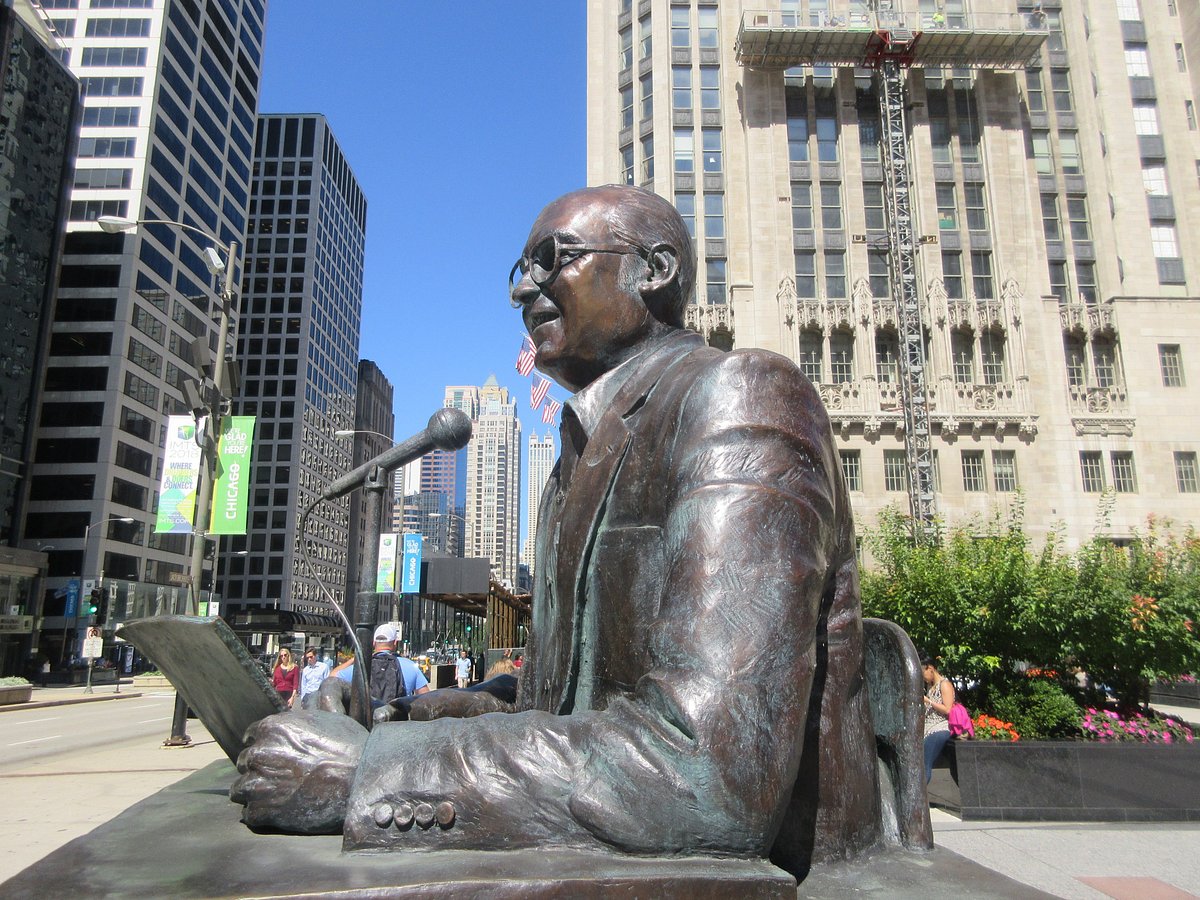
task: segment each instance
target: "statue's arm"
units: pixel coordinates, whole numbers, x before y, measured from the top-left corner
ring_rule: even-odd
[[[668,853],[683,849],[765,853],[797,769],[813,669],[816,625],[829,578],[834,496],[827,422],[808,385],[790,365],[736,355],[692,389],[686,404],[671,471],[674,498],[664,530],[664,576],[655,619],[629,622],[638,640],[650,640],[653,665],[632,690],[600,710],[558,716],[538,712],[380,726],[370,735],[351,795],[346,824],[347,847],[511,847],[544,844],[613,846],[633,852]],[[421,826],[418,810],[426,817],[439,811],[446,823]]]

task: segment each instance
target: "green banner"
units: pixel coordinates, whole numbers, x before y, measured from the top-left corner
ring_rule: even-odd
[[[394,533],[384,533],[379,535],[379,549],[375,592],[394,592],[398,544],[398,535]]]
[[[193,529],[193,517],[196,505],[197,483],[201,460],[201,452],[196,440],[196,423],[191,416],[168,416],[168,423],[164,462],[160,487],[158,509],[154,531],[161,533],[191,533]]]
[[[241,535],[246,533],[247,510],[251,467],[251,457],[255,416],[231,416],[222,421],[222,432],[218,446],[218,472],[212,496],[212,513],[210,535]]]

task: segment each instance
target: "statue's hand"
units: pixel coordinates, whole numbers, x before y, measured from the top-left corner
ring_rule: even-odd
[[[239,756],[237,767],[241,774],[231,788],[230,799],[245,806],[243,821],[252,827],[304,834],[341,833],[350,790],[368,735],[366,729],[349,717],[322,711],[293,711],[269,716],[252,725],[247,731],[247,747]]]
[[[427,721],[440,718],[468,718],[492,712],[514,712],[514,705],[486,692],[471,692],[466,690],[448,689],[426,693],[412,698],[408,712],[408,718],[413,721]]]

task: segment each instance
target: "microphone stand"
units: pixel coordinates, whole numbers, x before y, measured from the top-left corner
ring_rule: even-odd
[[[362,485],[365,495],[365,509],[366,527],[364,535],[364,557],[360,566],[358,590],[355,596],[351,619],[355,624],[360,644],[364,649],[373,646],[373,628],[381,621],[380,606],[384,601],[392,604],[392,619],[397,617],[395,594],[375,591],[379,551],[379,538],[382,531],[383,497],[389,485],[391,472],[379,466],[373,466]]]

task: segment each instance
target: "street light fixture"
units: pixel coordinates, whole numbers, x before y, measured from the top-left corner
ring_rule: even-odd
[[[238,242],[230,240],[228,246],[204,230],[180,221],[157,219],[132,220],[111,216],[101,216],[96,222],[105,233],[131,232],[141,225],[166,225],[200,235],[212,244],[203,250],[205,264],[211,274],[222,276],[220,295],[220,319],[216,358],[212,366],[212,390],[189,391],[197,396],[192,409],[198,420],[205,413],[203,429],[197,428],[197,439],[202,453],[193,526],[193,542],[188,571],[190,588],[185,610],[194,616],[198,610],[208,526],[211,514],[212,495],[216,472],[217,449],[225,403],[231,398],[225,396],[227,352],[232,307],[235,295],[234,279],[238,258]],[[164,743],[168,746],[185,746],[191,743],[185,732],[187,706],[177,693],[171,737]],[[202,375],[205,367],[199,360],[194,360]]]

